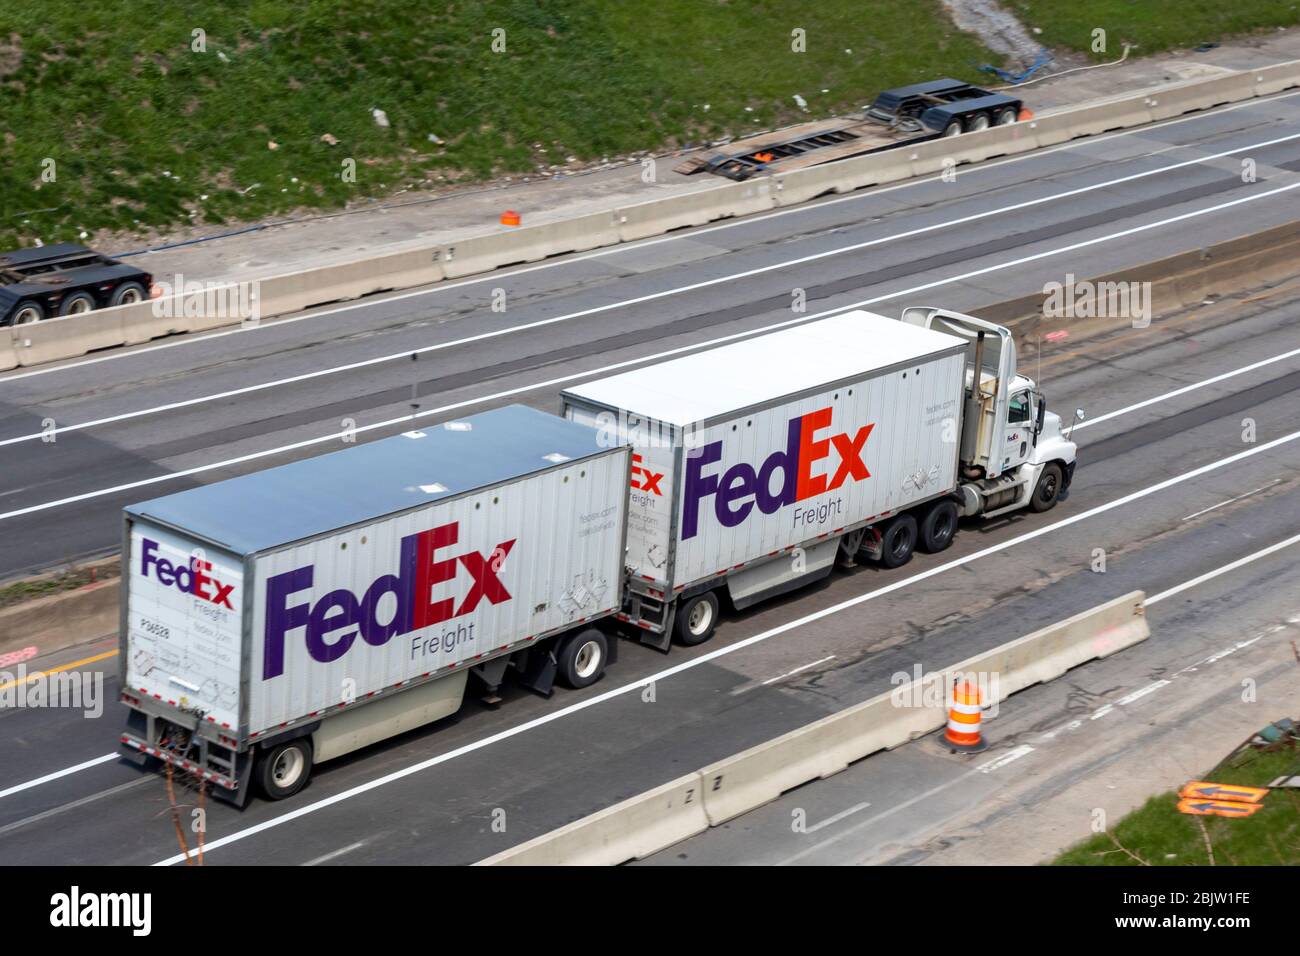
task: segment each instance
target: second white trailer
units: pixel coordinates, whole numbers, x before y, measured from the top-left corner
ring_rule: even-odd
[[[666,648],[679,606],[694,621],[676,620],[676,636],[688,645],[708,638],[717,612],[716,591],[723,587],[738,608],[829,574],[839,551],[851,555],[881,543],[862,532],[889,516],[951,494],[957,486],[967,344],[955,336],[864,312],[850,312],[591,382],[563,392],[565,416],[607,432],[610,441],[632,444],[633,457],[628,536],[629,596],[622,617],[645,632],[644,641]],[[944,506],[955,530],[956,506]]]

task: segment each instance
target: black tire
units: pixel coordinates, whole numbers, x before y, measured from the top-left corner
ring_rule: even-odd
[[[961,135],[963,131],[963,125],[961,119],[953,119],[942,132],[941,136],[946,138]]]
[[[1008,107],[999,112],[994,122],[998,126],[1003,126],[1012,125],[1018,121],[1018,111],[1013,107]]]
[[[992,122],[989,113],[981,111],[966,118],[965,125],[966,132],[975,132],[984,130],[990,128]]]
[[[1056,505],[1062,487],[1063,475],[1061,467],[1053,461],[1045,466],[1039,478],[1030,502],[1032,510],[1039,513],[1049,511]]]
[[[944,551],[951,544],[958,525],[958,510],[956,505],[951,499],[944,499],[934,503],[926,512],[920,524],[919,533],[919,547],[927,553],[938,553]]]
[[[707,642],[713,635],[719,615],[719,602],[717,596],[711,591],[680,600],[674,623],[674,635],[677,642],[684,646],[696,646]]]
[[[59,315],[64,316],[87,313],[96,309],[96,302],[93,296],[86,292],[76,292],[64,298],[59,307]]]
[[[40,321],[45,318],[45,310],[39,302],[31,301],[20,302],[11,315],[11,324],[15,326]]]
[[[882,551],[880,559],[881,565],[887,568],[901,567],[910,561],[913,556],[918,536],[917,522],[913,516],[905,513],[897,516],[889,522],[882,534]]]
[[[589,628],[562,638],[557,655],[557,678],[565,686],[572,689],[582,689],[595,683],[603,675],[608,657],[608,642],[605,634],[596,628]]]
[[[131,281],[120,284],[114,291],[110,300],[110,305],[115,306],[143,301],[147,298],[147,292],[140,283]]]
[[[280,800],[290,797],[297,793],[307,784],[312,768],[312,747],[310,738],[304,737],[273,746],[267,751],[261,754],[257,762],[256,775],[260,789],[269,800]]]

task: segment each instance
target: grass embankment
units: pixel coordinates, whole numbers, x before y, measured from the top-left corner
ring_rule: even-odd
[[[1300,5],[1294,0],[1249,0],[1235,3],[1218,0],[1088,0],[1007,0],[1007,8],[1018,16],[1027,28],[1042,28],[1036,38],[1049,47],[1062,47],[1089,54],[1093,60],[1107,61],[1119,58],[1125,42],[1137,45],[1132,55],[1148,55],[1178,48],[1189,48],[1237,35],[1300,24]],[[1106,30],[1106,51],[1092,51],[1093,31],[1099,28]]]
[[[1099,834],[1061,854],[1053,863],[1057,865],[1100,865],[1115,866],[1162,865],[1300,865],[1300,791],[1279,789],[1265,796],[1262,809],[1249,818],[1194,817],[1177,812],[1178,796],[1175,791],[1151,798],[1145,805],[1123,818],[1109,833]],[[1251,751],[1230,760],[1201,779],[1222,784],[1265,786],[1279,776],[1300,774],[1300,749],[1293,745],[1274,751]]]
[[[331,209],[367,197],[567,165],[743,132],[860,107],[880,88],[947,74],[974,79],[980,63],[1000,61],[941,14],[937,0],[635,0],[494,0],[429,4],[420,0],[339,0],[86,3],[69,0],[9,0],[0,38],[0,247],[72,240],[101,230],[143,236],[177,225],[256,221],[297,209]],[[806,53],[791,51],[794,29],[806,30]],[[343,178],[344,160],[355,161],[355,183]],[[384,110],[391,126],[377,125],[371,110]],[[504,52],[492,50],[497,29],[504,31]],[[808,115],[795,106],[796,93],[808,103]],[[52,159],[55,179],[42,180]]]

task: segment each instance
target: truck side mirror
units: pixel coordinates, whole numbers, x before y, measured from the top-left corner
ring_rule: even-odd
[[[1035,435],[1041,434],[1043,429],[1046,409],[1045,399],[1041,394],[1036,397],[1038,398],[1035,426]]]

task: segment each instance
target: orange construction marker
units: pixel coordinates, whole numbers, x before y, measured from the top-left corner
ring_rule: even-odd
[[[950,750],[968,753],[976,753],[987,749],[987,744],[982,739],[980,731],[981,719],[981,709],[980,692],[977,684],[966,680],[954,686],[949,709],[949,719],[943,740]]]

